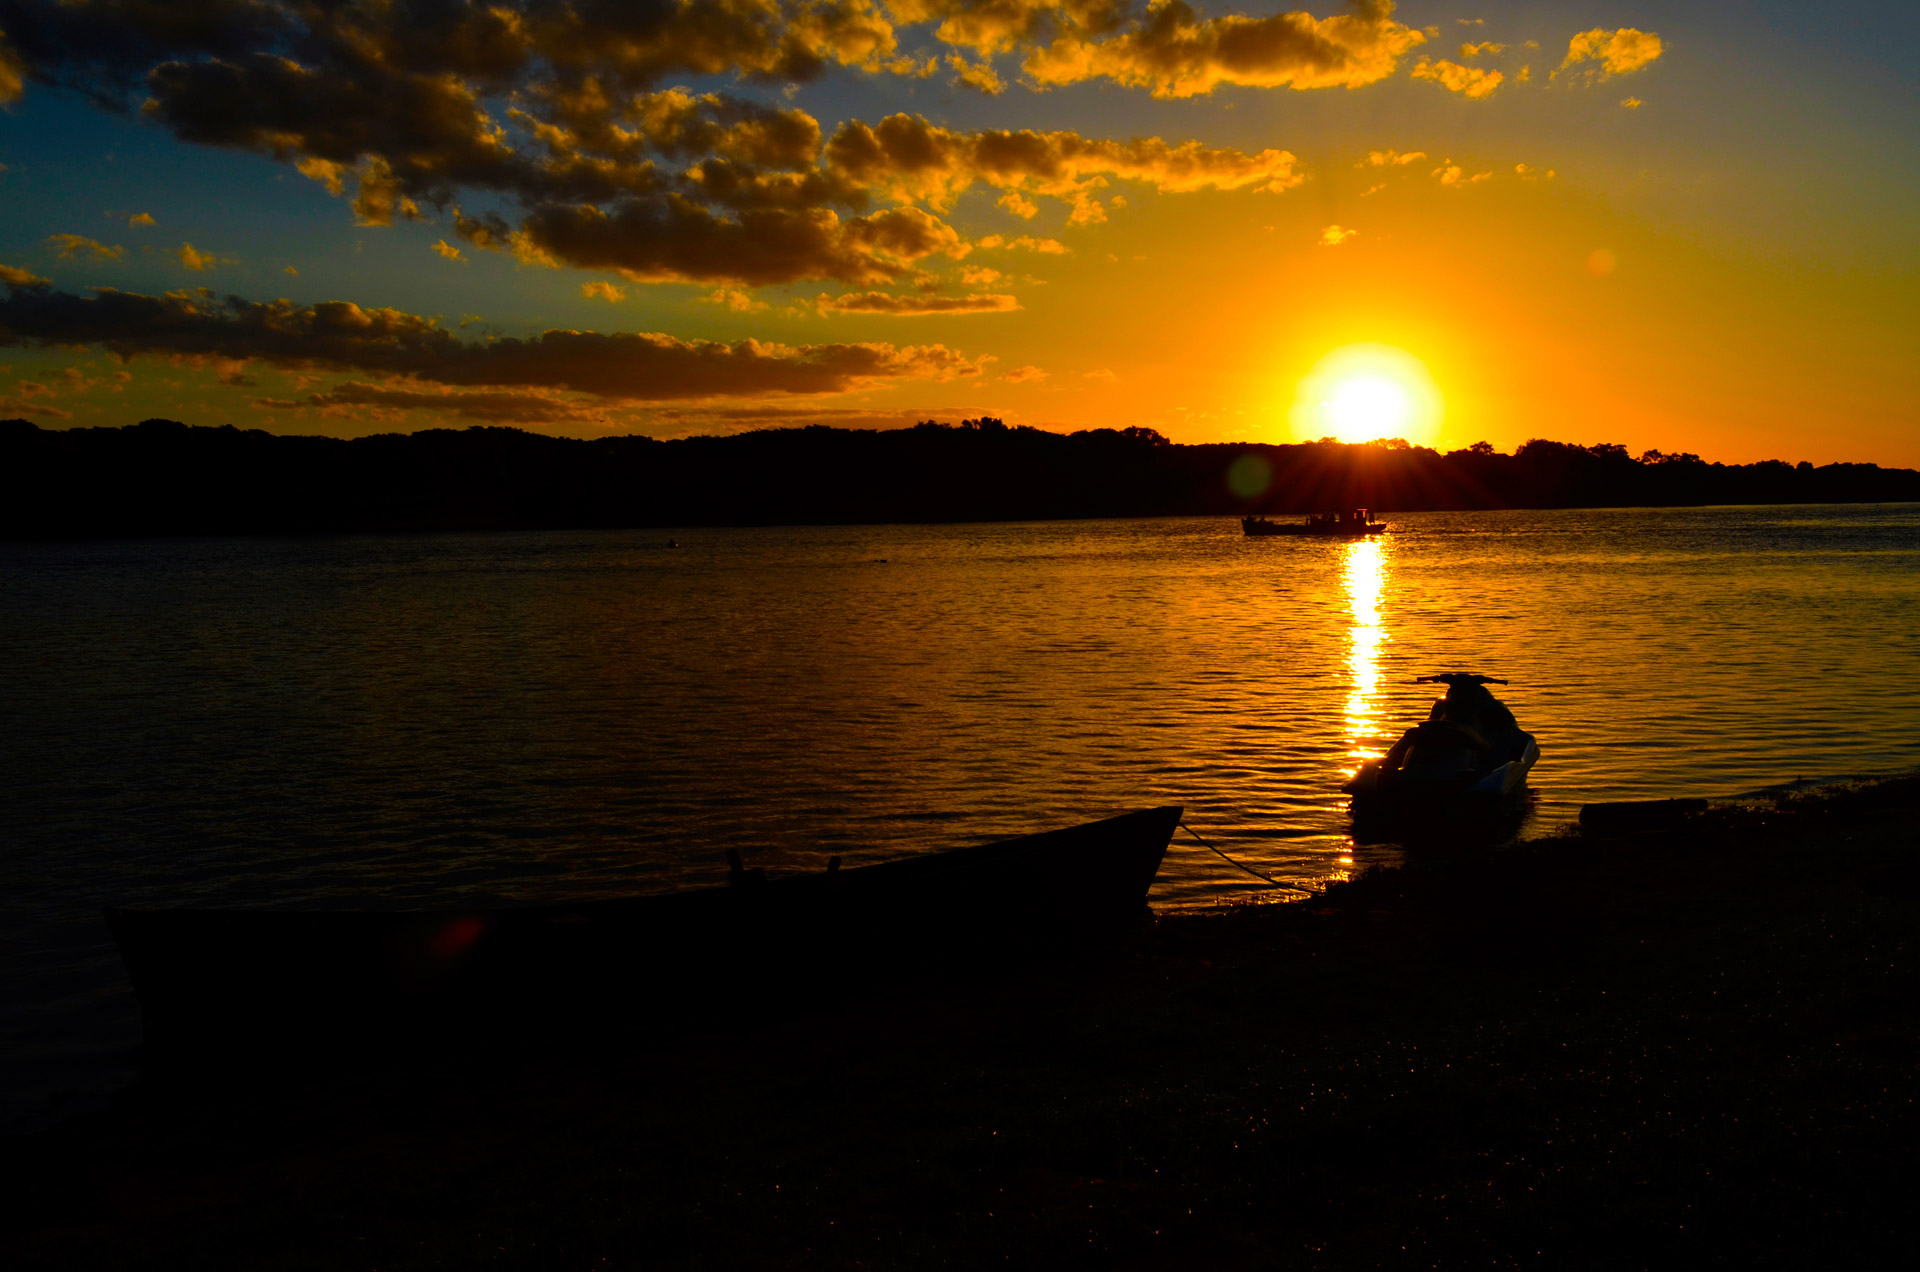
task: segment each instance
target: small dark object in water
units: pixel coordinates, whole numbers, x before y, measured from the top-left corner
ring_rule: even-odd
[[[1280,523],[1261,516],[1246,516],[1242,518],[1243,534],[1249,537],[1302,536],[1348,538],[1362,538],[1383,533],[1389,528],[1386,523],[1372,520],[1369,509],[1359,508],[1309,516],[1304,523]]]
[[[1708,803],[1704,798],[1593,803],[1582,806],[1579,824],[1586,829],[1611,832],[1646,832],[1670,830],[1680,827],[1689,817],[1706,810]]]
[[[764,868],[745,869],[741,858],[736,850],[729,848],[725,854],[729,869],[729,886],[734,887],[759,886],[765,883],[767,875]]]

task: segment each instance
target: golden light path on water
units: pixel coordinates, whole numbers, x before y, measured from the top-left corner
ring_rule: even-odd
[[[1352,769],[1357,769],[1360,763],[1385,753],[1380,745],[1385,728],[1385,712],[1380,702],[1379,685],[1382,647],[1389,638],[1380,608],[1388,577],[1386,544],[1378,536],[1345,544],[1342,579],[1351,617],[1347,638],[1347,664],[1349,688],[1344,711],[1344,737]]]
[[[1363,761],[1381,756],[1386,713],[1379,691],[1382,646],[1389,640],[1381,606],[1387,583],[1387,546],[1381,538],[1373,537],[1344,544],[1340,578],[1349,609],[1346,657],[1348,688],[1343,711],[1343,739],[1346,757],[1346,775],[1352,775]],[[1327,878],[1332,882],[1351,878],[1354,867],[1353,846],[1350,838]]]

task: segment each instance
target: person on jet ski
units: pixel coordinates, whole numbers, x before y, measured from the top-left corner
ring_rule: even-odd
[[[1510,710],[1487,690],[1484,685],[1506,681],[1473,674],[1451,673],[1417,678],[1416,683],[1441,683],[1447,685],[1446,697],[1434,703],[1427,721],[1451,726],[1449,730],[1411,729],[1389,750],[1382,766],[1389,771],[1402,769],[1427,774],[1462,772],[1480,768],[1506,755],[1515,745],[1520,730]]]
[[[1518,727],[1512,712],[1483,686],[1490,684],[1507,684],[1504,680],[1473,674],[1451,673],[1417,678],[1415,683],[1441,683],[1447,686],[1446,697],[1434,704],[1429,720],[1442,720],[1471,729],[1496,748]]]
[[[1449,673],[1418,678],[1415,682],[1446,684],[1446,696],[1434,704],[1428,718],[1407,731],[1381,759],[1366,761],[1341,789],[1354,795],[1357,818],[1369,808],[1391,814],[1402,807],[1434,807],[1455,801],[1491,795],[1503,799],[1524,789],[1526,775],[1539,757],[1535,739],[1520,729],[1511,711],[1485,688],[1506,681],[1469,673]]]

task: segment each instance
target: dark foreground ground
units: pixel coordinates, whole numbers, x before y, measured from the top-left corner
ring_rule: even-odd
[[[1920,780],[1909,779],[1746,810],[1715,810],[1674,835],[1552,838],[1489,858],[1419,861],[1297,905],[1159,921],[1114,956],[984,987],[908,993],[771,1024],[483,1063],[457,1057],[242,1088],[221,1080],[151,1082],[110,1111],[1,1144],[10,1178],[0,1189],[0,1254],[11,1266],[344,1267],[1372,1267],[1915,1266],[1920,1010],[1913,943],[1920,934]]]

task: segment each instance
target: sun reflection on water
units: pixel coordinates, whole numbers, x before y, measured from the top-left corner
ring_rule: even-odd
[[[1379,693],[1381,652],[1388,638],[1381,607],[1387,579],[1387,545],[1378,537],[1346,543],[1342,579],[1350,610],[1347,657],[1349,688],[1344,711],[1344,739],[1353,770],[1362,762],[1384,754],[1385,716]]]

